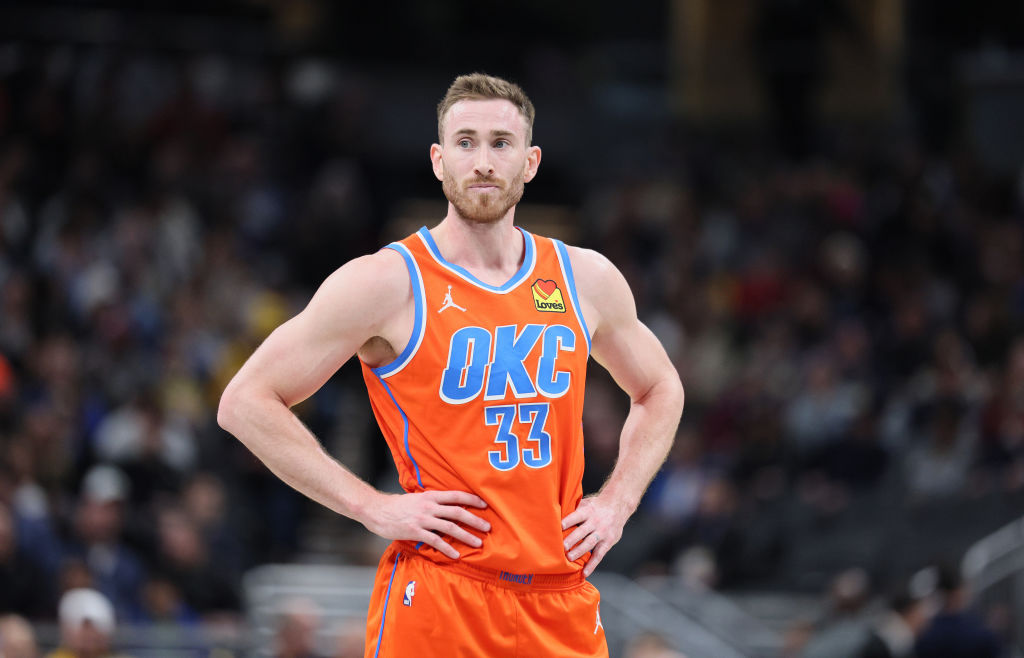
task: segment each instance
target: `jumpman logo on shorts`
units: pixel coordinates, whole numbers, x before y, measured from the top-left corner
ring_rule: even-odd
[[[596,622],[593,634],[597,634],[598,628],[603,630],[603,626],[600,615],[599,603],[596,612]]]
[[[444,300],[443,305],[438,311],[439,314],[448,308],[454,308],[464,312],[467,310],[465,308],[458,305],[453,301],[451,292],[452,286],[449,284],[447,293]]]

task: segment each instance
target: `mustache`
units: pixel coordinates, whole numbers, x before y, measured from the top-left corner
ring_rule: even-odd
[[[504,186],[504,182],[494,176],[484,177],[477,176],[474,180],[468,181],[464,184],[467,187],[478,184],[495,185],[502,187]]]

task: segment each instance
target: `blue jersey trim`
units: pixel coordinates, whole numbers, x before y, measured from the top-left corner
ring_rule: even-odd
[[[421,227],[417,233],[424,243],[432,257],[441,265],[466,281],[491,292],[504,294],[512,290],[529,277],[536,263],[536,249],[533,236],[522,228],[516,227],[522,234],[524,241],[524,252],[523,263],[517,272],[503,286],[492,286],[481,281],[463,267],[450,263],[444,259],[429,230],[425,227]]]
[[[570,259],[565,245],[560,240],[551,239],[555,246],[559,262],[569,291],[575,314],[585,336],[589,355],[591,350],[591,336],[583,315],[582,309],[579,303],[575,281]]]
[[[398,553],[395,558],[395,562],[390,576],[386,595],[384,608],[382,612],[382,616],[381,625],[378,634],[378,642],[374,653],[374,657],[377,658],[382,644],[384,623],[385,623],[387,610],[390,598],[390,593],[392,585],[397,568],[398,561],[401,557],[401,553]]]
[[[400,371],[406,366],[417,351],[423,339],[425,332],[426,317],[424,300],[425,296],[423,279],[416,262],[411,253],[406,246],[400,243],[392,243],[386,247],[394,250],[402,255],[409,273],[414,299],[414,328],[409,340],[401,354],[391,363],[371,369],[373,373],[382,378],[392,375]]]
[[[387,384],[379,375],[378,379],[401,415],[404,425],[403,436],[405,449],[406,453],[414,468],[418,485],[422,488],[423,486],[418,465],[411,453],[409,443],[409,428],[410,424],[407,416],[403,409],[401,408]]]

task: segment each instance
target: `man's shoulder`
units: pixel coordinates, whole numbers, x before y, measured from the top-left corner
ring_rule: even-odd
[[[599,252],[592,249],[564,243],[573,271],[574,277],[578,283],[586,284],[595,282],[599,283],[604,278],[617,271],[609,259]]]
[[[358,257],[347,262],[328,276],[313,299],[320,299],[319,308],[343,308],[350,312],[355,310],[373,315],[387,314],[405,303],[411,293],[412,288],[406,266],[401,254],[392,249],[382,248],[376,252]]]

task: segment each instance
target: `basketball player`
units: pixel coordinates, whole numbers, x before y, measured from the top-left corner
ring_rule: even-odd
[[[429,148],[433,169],[450,204],[445,219],[373,254],[350,261],[328,277],[303,311],[274,331],[240,370],[223,394],[217,419],[290,486],[393,542],[380,561],[367,627],[366,657],[607,656],[597,590],[585,580],[615,543],[669,449],[684,405],[681,383],[659,341],[638,321],[632,295],[621,273],[601,255],[533,234],[514,226],[515,207],[541,163],[541,149],[530,142],[535,109],[518,85],[475,73],[457,78],[438,107],[439,142]],[[353,354],[359,357],[373,410],[393,456],[405,494],[392,496],[373,489],[329,456],[289,408],[310,396]],[[633,401],[621,435],[617,464],[599,493],[582,499],[583,441],[581,422],[586,365],[590,355],[607,369]]]

